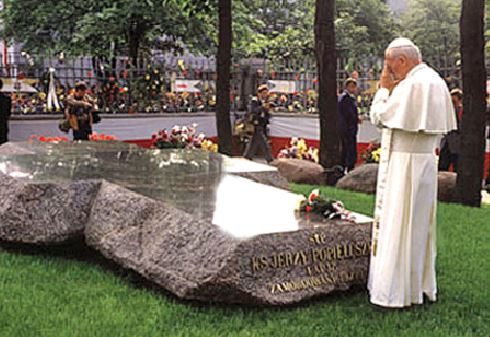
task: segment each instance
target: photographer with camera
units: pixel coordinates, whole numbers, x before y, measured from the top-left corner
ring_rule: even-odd
[[[68,96],[67,101],[67,107],[65,112],[71,128],[73,132],[73,140],[89,140],[90,136],[92,133],[92,127],[94,120],[93,112],[95,111],[95,104],[89,95],[86,94],[86,84],[81,81],[75,84],[75,91],[73,95]]]
[[[270,108],[268,101],[269,94],[267,85],[261,85],[258,89],[257,98],[254,98],[251,103],[250,116],[251,121],[254,127],[254,132],[251,140],[247,146],[243,156],[247,159],[251,160],[260,146],[268,163],[274,160],[269,147],[266,133],[269,122],[270,116],[269,110]]]

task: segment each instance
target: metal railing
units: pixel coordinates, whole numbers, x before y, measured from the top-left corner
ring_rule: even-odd
[[[148,65],[139,69],[130,68],[125,59],[117,60],[115,69],[86,57],[75,60],[52,60],[42,63],[46,66],[33,66],[27,62],[22,62],[22,57],[13,57],[20,62],[4,67],[0,67],[0,73],[17,81],[30,81],[39,93],[35,94],[13,92],[13,114],[29,114],[60,113],[60,111],[49,112],[46,106],[46,96],[48,85],[46,64],[55,68],[57,92],[63,106],[63,99],[71,92],[76,81],[83,80],[88,84],[90,94],[96,97],[100,111],[107,113],[134,113],[141,112],[168,113],[214,111],[216,104],[216,72],[212,70],[191,69],[184,66],[171,67],[164,64]],[[271,89],[271,102],[276,112],[317,113],[318,83],[314,62],[308,61],[301,66],[287,64],[272,64],[265,62],[252,65],[236,65],[232,68],[230,101],[232,111],[245,111],[258,85],[268,83]],[[382,63],[379,59],[371,58],[362,62],[354,63],[346,59],[338,59],[337,81],[340,94],[344,82],[348,77],[357,76],[359,91],[358,103],[362,114],[367,111],[376,88],[377,79]],[[441,74],[451,78],[453,87],[459,86],[460,71],[457,67],[439,69]],[[287,81],[287,89],[283,92],[275,92],[274,87],[278,81]],[[187,91],[176,86],[185,81],[195,86]]]

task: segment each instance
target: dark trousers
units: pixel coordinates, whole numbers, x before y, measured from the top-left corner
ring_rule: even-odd
[[[92,129],[88,126],[81,126],[78,131],[73,130],[73,139],[74,141],[79,140],[89,140],[89,138],[92,133]]]
[[[265,132],[265,128],[260,126],[256,126],[254,133],[251,140],[247,146],[244,153],[244,157],[251,160],[255,155],[259,147],[261,148],[265,156],[266,161],[269,162],[273,161],[273,157],[270,150]]]
[[[8,140],[8,121],[6,120],[1,120],[0,118],[0,144],[6,143]]]
[[[439,171],[448,171],[452,163],[454,172],[457,172],[458,164],[458,154],[454,153],[451,153],[448,146],[446,144],[440,151],[439,159],[439,163],[438,167]]]
[[[357,161],[357,133],[349,133],[341,136],[341,164],[349,171],[353,170]]]

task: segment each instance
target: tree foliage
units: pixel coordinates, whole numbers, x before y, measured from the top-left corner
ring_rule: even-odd
[[[453,67],[460,56],[459,49],[460,41],[459,22],[461,10],[461,1],[447,0],[411,0],[408,11],[401,18],[402,34],[412,39],[421,49],[424,59],[434,62],[441,61],[442,64],[447,59],[452,62]]]
[[[51,54],[63,52],[69,55],[88,55],[109,56],[115,51],[109,47],[115,45],[120,47],[132,56],[136,57],[140,48],[154,46],[155,38],[164,35],[180,35],[186,27],[186,12],[193,8],[188,4],[192,1],[165,0],[161,1],[147,0],[143,1],[121,0],[112,1],[104,0],[87,0],[83,2],[76,2],[45,0],[6,0],[1,15],[4,23],[3,38],[9,41],[15,41],[22,44],[24,49],[33,53],[45,52]]]
[[[313,31],[315,0],[233,0],[233,24],[234,42],[233,55],[235,59],[247,57],[264,57],[274,61],[282,61],[289,60],[295,63],[302,61],[306,57],[314,58],[314,35]],[[381,55],[397,30],[397,26],[387,5],[382,0],[337,0],[335,22],[337,37],[337,47],[344,57],[360,58],[372,55]],[[194,45],[200,51],[209,49],[211,44],[215,45],[216,37],[214,11],[202,15],[202,31],[206,38],[200,40],[205,42],[203,47],[203,43]]]
[[[22,43],[25,50],[32,53],[45,52],[53,54],[63,51],[66,55],[94,55],[113,56],[115,45],[119,54],[125,53],[134,57],[140,49],[161,48],[158,38],[162,36],[180,36],[190,49],[209,55],[215,55],[217,51],[218,35],[218,0],[146,0],[142,1],[122,0],[87,0],[83,2],[73,2],[49,0],[4,0],[5,9],[0,15],[4,22],[3,39]],[[233,58],[237,60],[248,57],[266,57],[272,60],[302,60],[307,56],[313,58],[314,42],[313,36],[314,0],[233,0]],[[380,0],[338,0],[336,14],[337,44],[344,57],[361,57],[372,54],[380,55],[391,38],[396,27],[388,7]]]
[[[66,46],[71,46],[70,42],[74,34],[76,20],[75,16],[77,12],[82,13],[84,5],[78,4],[72,4],[50,0],[41,1],[37,0],[26,0],[24,1],[4,0],[4,10],[0,13],[4,28],[2,32],[3,39],[9,41],[14,40],[24,45],[26,50],[33,52],[50,49],[50,51],[57,52],[64,50]]]

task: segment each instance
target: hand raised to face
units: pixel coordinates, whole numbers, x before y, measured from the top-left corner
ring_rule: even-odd
[[[386,62],[385,62],[382,73],[381,72],[380,83],[380,87],[383,88],[387,89],[391,92],[396,85],[400,82],[399,80],[395,80],[393,75],[390,71]]]

